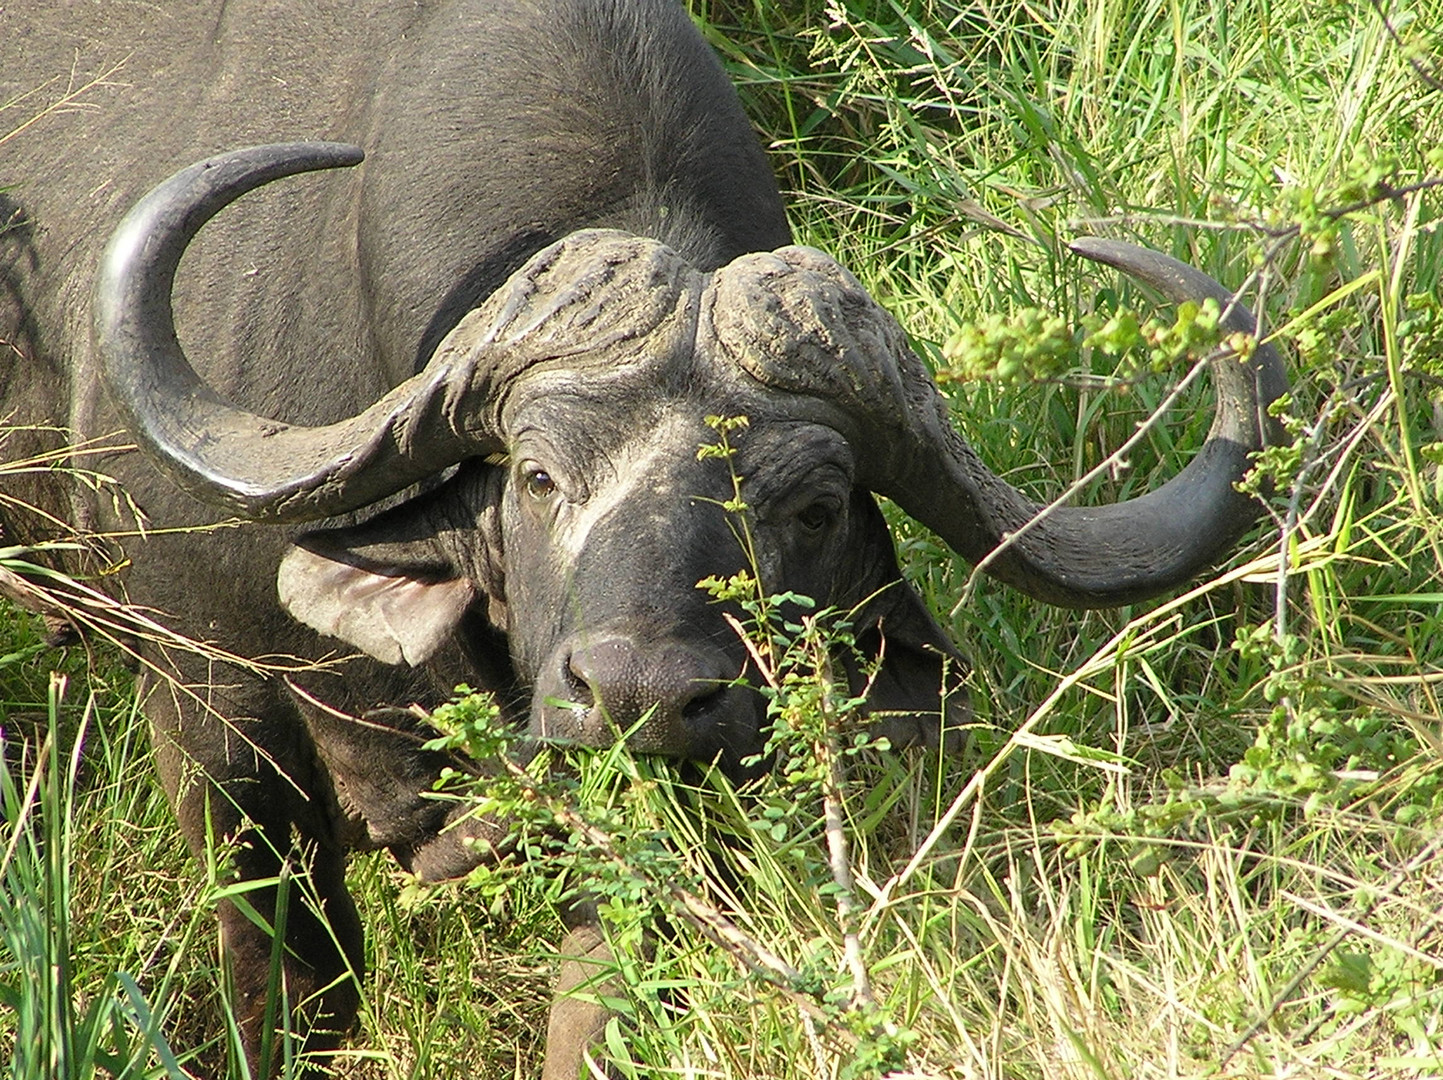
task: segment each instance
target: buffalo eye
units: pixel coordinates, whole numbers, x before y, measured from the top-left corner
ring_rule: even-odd
[[[549,473],[542,469],[534,467],[526,470],[523,476],[523,483],[527,494],[538,500],[543,500],[552,496],[556,490],[556,483]]]
[[[832,523],[835,515],[835,511],[832,505],[825,501],[818,501],[807,505],[796,515],[796,522],[809,534],[815,535],[820,533]]]

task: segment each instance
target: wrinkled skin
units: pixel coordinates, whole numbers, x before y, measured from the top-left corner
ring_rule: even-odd
[[[129,54],[124,77],[94,91],[96,109],[51,116],[4,147],[16,180],[0,207],[17,225],[0,236],[0,416],[67,426],[77,439],[124,431],[142,445],[103,458],[152,527],[109,551],[111,587],[164,613],[175,628],[241,655],[347,660],[283,679],[173,651],[148,657],[162,675],[146,700],[160,772],[192,849],[223,843],[241,879],[270,880],[285,866],[309,876],[321,910],[291,902],[282,961],[287,992],[318,1064],[355,1019],[363,933],[342,878],[346,851],[385,848],[427,880],[463,872],[503,836],[494,822],[446,830],[448,805],[424,797],[448,760],[424,749],[408,703],[435,704],[459,681],[495,691],[510,718],[536,735],[606,743],[650,713],[632,737],[638,749],[740,767],[764,740],[760,698],[730,681],[746,670],[747,654],[696,582],[746,569],[727,462],[697,459],[709,414],[750,418],[733,437],[762,584],[851,610],[865,651],[882,658],[867,705],[894,744],[952,745],[967,716],[960,656],[900,574],[873,492],[886,493],[969,559],[983,557],[1038,509],[985,470],[961,439],[904,334],[839,266],[790,242],[775,183],[719,65],[681,12],[663,0],[297,4],[287,0],[180,0],[161,6],[0,7],[0,92],[8,100],[57,73],[98,71]],[[1076,607],[1125,602],[1167,590],[1225,551],[1254,515],[1230,484],[1268,429],[1259,412],[1283,385],[1276,359],[1260,348],[1254,364],[1219,367],[1222,406],[1208,447],[1167,487],[1121,507],[1060,510],[1001,552],[991,572],[1041,599]],[[176,167],[243,144],[321,138],[365,145],[359,169],[263,186],[175,250],[170,269],[145,268],[149,238],[180,227],[120,216]],[[249,1065],[258,1076],[271,938],[228,906],[220,915]],[[6,492],[84,526],[133,533],[125,505],[40,477]],[[549,1023],[545,1080],[572,1078],[605,1015],[563,996]],[[578,986],[605,949],[585,908],[575,912],[560,985]],[[1146,261],[1143,276],[1173,299],[1226,291]],[[44,536],[45,518],[9,512],[6,536]],[[185,535],[165,531],[234,516],[251,525]],[[313,460],[320,482],[266,481]],[[247,898],[269,921],[276,891],[258,887]],[[357,162],[346,154],[272,175]],[[215,211],[260,181],[222,190]],[[357,445],[325,433],[361,431]]]

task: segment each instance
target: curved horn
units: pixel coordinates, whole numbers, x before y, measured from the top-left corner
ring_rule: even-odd
[[[1040,507],[988,469],[951,426],[947,405],[896,323],[847,272],[819,252],[796,248],[737,261],[717,275],[711,318],[718,341],[738,365],[772,388],[821,399],[826,422],[840,428],[858,450],[859,482],[889,497],[964,557],[976,563],[1027,525],[988,565],[988,573],[1043,601],[1076,608],[1115,606],[1160,594],[1191,578],[1221,557],[1257,520],[1259,504],[1233,487],[1249,467],[1248,455],[1278,437],[1265,409],[1287,386],[1282,360],[1270,345],[1259,345],[1246,363],[1224,356],[1211,364],[1220,402],[1207,441],[1183,471],[1153,493],[1103,507],[1059,507],[1036,522]],[[1133,245],[1089,238],[1072,245],[1077,254],[1124,269],[1177,302],[1215,297],[1226,314],[1225,329],[1255,332],[1255,318],[1220,284],[1177,260]]]
[[[118,225],[102,257],[93,300],[94,341],[111,395],[139,440],[181,488],[248,518],[292,521],[313,520],[361,507],[471,454],[485,451],[484,442],[464,428],[465,416],[456,399],[470,380],[435,362],[355,417],[318,428],[292,426],[244,411],[218,395],[195,372],[177,341],[170,302],[176,268],[186,247],[205,222],[243,194],[274,179],[306,171],[356,165],[364,157],[358,147],[332,143],[301,143],[257,147],[223,154],[180,171],[144,197]]]
[[[1261,343],[1246,362],[1229,354],[1219,355],[1209,364],[1217,401],[1208,439],[1185,468],[1160,488],[1131,500],[1098,508],[1060,506],[1008,546],[990,566],[989,573],[1043,600],[1068,607],[1102,607],[1134,602],[1174,589],[1222,558],[1255,523],[1262,510],[1255,498],[1234,489],[1250,467],[1249,455],[1282,438],[1279,424],[1267,415],[1267,406],[1288,389],[1284,364],[1272,344]],[[1114,267],[1149,285],[1173,303],[1214,299],[1220,305],[1223,329],[1256,335],[1259,323],[1230,290],[1194,268],[1168,256],[1132,244],[1085,237],[1069,245],[1076,254]],[[962,504],[978,497],[984,525],[978,559],[1042,509],[982,469],[969,447],[944,464]],[[941,507],[935,523],[918,517],[945,537],[956,529],[957,510]]]

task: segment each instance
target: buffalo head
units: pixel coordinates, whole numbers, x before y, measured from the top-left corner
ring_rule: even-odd
[[[221,399],[198,378],[176,342],[169,309],[170,281],[185,245],[207,218],[251,188],[282,175],[359,161],[354,148],[310,143],[236,152],[182,171],[133,210],[112,241],[98,286],[96,334],[113,393],[145,446],[186,490],[249,519],[301,523],[366,508],[421,484],[421,491],[359,524],[304,534],[279,569],[281,600],[295,617],[386,662],[420,664],[460,630],[482,667],[503,668],[537,734],[598,742],[634,725],[639,749],[735,763],[761,746],[762,702],[740,685],[747,655],[697,580],[755,566],[767,590],[785,589],[851,610],[865,646],[884,658],[868,700],[894,740],[937,742],[966,715],[956,651],[900,575],[873,493],[887,495],[970,560],[982,559],[1034,518],[1040,509],[989,471],[950,426],[946,405],[899,327],[840,266],[818,251],[796,247],[745,256],[706,274],[657,241],[612,231],[579,231],[542,250],[454,328],[421,372],[356,416],[322,428],[296,428],[247,413]],[[1270,431],[1264,408],[1284,387],[1279,358],[1264,345],[1245,362],[1218,361],[1219,408],[1207,445],[1178,477],[1146,497],[1098,509],[1059,508],[1012,539],[990,564],[992,574],[1043,600],[1074,607],[1113,605],[1166,591],[1219,557],[1255,519],[1255,506],[1232,487]],[[1218,284],[1173,260],[1127,245],[1087,240],[1079,253],[1126,269],[1176,300],[1219,297],[1231,328],[1252,331],[1253,319]],[[715,441],[708,415],[747,416],[733,458],[698,457],[698,446]],[[726,507],[740,476],[746,523]]]

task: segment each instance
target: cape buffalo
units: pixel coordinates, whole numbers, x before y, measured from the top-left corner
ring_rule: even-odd
[[[424,797],[443,762],[401,724],[344,722],[386,703],[431,702],[461,680],[491,689],[534,734],[604,742],[650,713],[633,738],[641,750],[738,765],[762,745],[762,701],[733,682],[747,656],[697,582],[747,565],[720,504],[731,495],[728,463],[697,458],[708,414],[749,417],[737,454],[763,583],[859,612],[861,645],[885,658],[867,703],[895,742],[937,742],[966,715],[955,648],[900,574],[873,492],[886,495],[973,561],[1031,520],[1038,508],[986,469],[950,426],[947,409],[901,330],[833,260],[791,242],[775,180],[717,60],[673,0],[435,0],[354,4],[320,0],[169,0],[164,4],[9,4],[0,9],[0,100],[58,76],[110,71],[78,110],[50,114],[3,145],[6,261],[0,264],[0,418],[62,425],[73,440],[124,430],[140,447],[104,462],[145,516],[147,533],[120,540],[112,584],[183,631],[242,656],[357,657],[287,680],[177,652],[153,655],[191,694],[161,684],[145,699],[160,771],[192,848],[228,837],[242,878],[271,879],[286,862],[308,870],[321,910],[293,904],[286,927],[285,984],[321,1057],[354,1020],[363,935],[342,878],[347,849],[385,847],[425,878],[456,872],[477,858],[444,823],[445,805]],[[1269,433],[1262,409],[1284,386],[1278,358],[1265,346],[1216,370],[1220,406],[1207,446],[1162,489],[1113,507],[1059,509],[1014,540],[989,570],[1038,599],[1075,608],[1116,604],[1167,591],[1221,555],[1256,517],[1233,484]],[[221,915],[246,1050],[257,1076],[272,942],[251,920],[229,907]],[[1175,300],[1228,294],[1187,267],[1129,246],[1089,240],[1078,251],[1129,270]],[[10,493],[93,530],[135,534],[127,507],[59,483]],[[572,1077],[596,1017],[556,1012],[545,1075]],[[11,512],[7,534],[37,537],[45,519]],[[235,529],[174,532],[231,517],[254,523]],[[1252,316],[1232,305],[1228,326],[1252,331]],[[351,167],[273,185],[290,173]],[[272,891],[249,896],[267,918]]]

